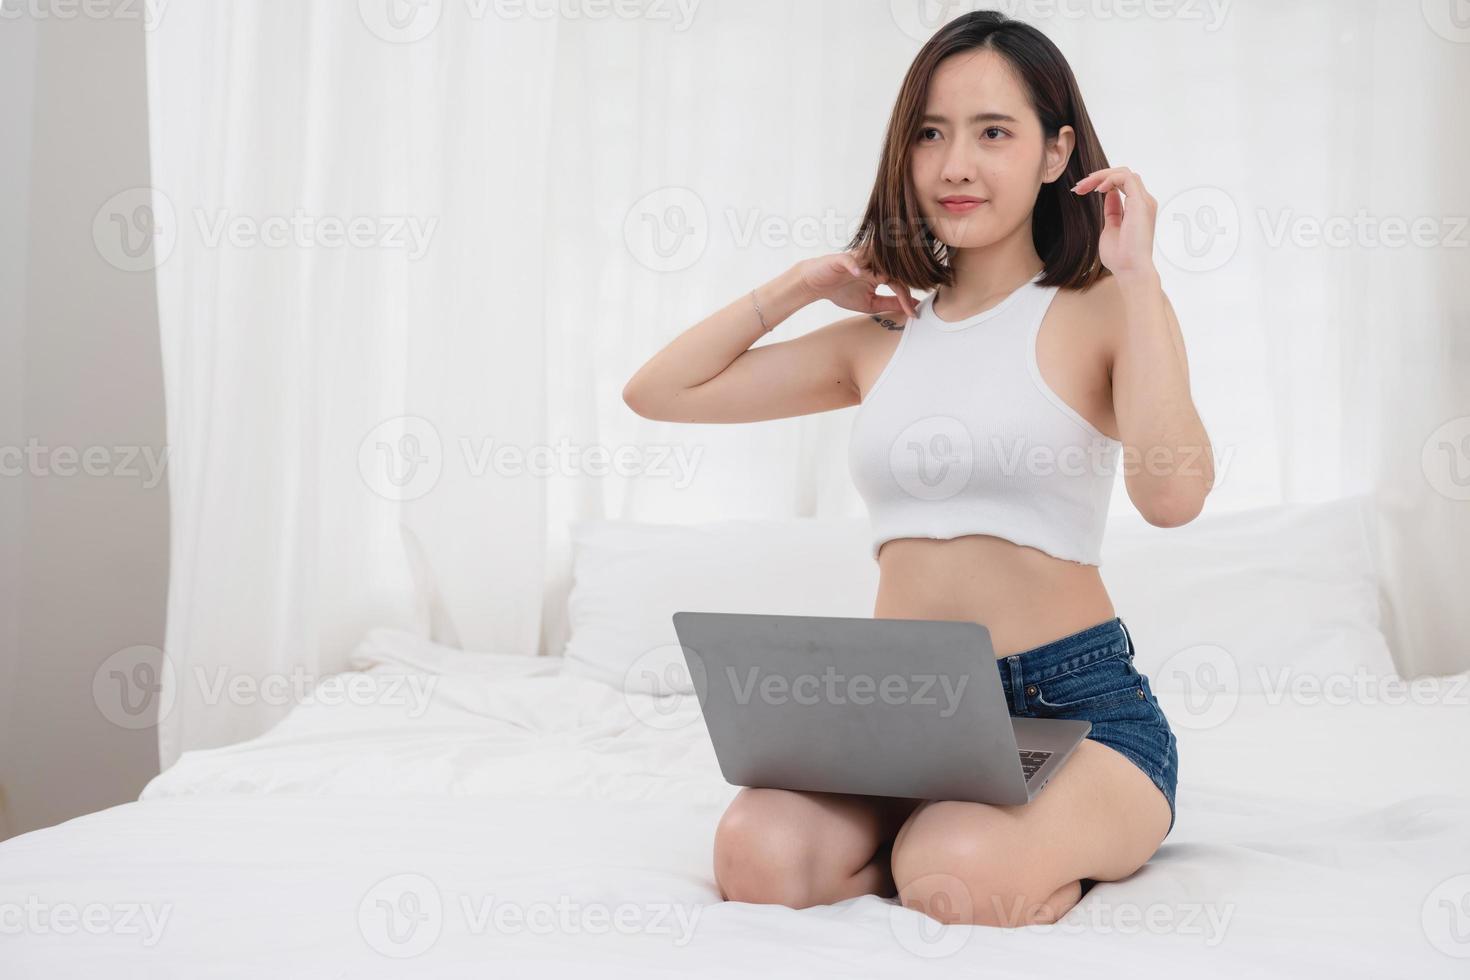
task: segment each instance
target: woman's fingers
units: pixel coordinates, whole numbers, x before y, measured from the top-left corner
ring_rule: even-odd
[[[908,316],[916,316],[916,304],[906,287],[894,284],[888,276],[878,278],[877,283],[886,286],[892,291],[897,307],[888,307],[894,312],[901,312]],[[880,297],[886,300],[888,297]]]
[[[908,314],[901,298],[897,294],[891,295],[880,294],[875,290],[869,293],[868,301],[869,313],[885,313]]]
[[[908,295],[908,289],[901,288],[894,294],[898,299],[898,306],[903,307],[904,316],[919,316],[919,309],[914,302],[914,298]]]
[[[853,281],[862,281],[866,288],[865,303],[869,313],[890,312],[913,316],[917,315],[917,301],[907,289],[894,284],[889,277],[877,275],[866,260],[866,249],[860,249],[854,252],[842,253],[838,266],[844,269]],[[887,286],[892,292],[892,296],[879,294],[876,289],[880,285]]]
[[[897,297],[880,296],[879,299],[883,301],[882,312],[897,314],[903,316],[909,315],[907,311]]]

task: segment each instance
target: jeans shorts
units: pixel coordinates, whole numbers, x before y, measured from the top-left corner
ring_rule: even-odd
[[[1011,716],[1031,718],[1084,719],[1093,723],[1087,738],[1102,742],[1128,758],[1152,780],[1168,800],[1171,816],[1167,834],[1173,830],[1178,767],[1177,740],[1145,676],[1133,667],[1134,647],[1129,632],[1119,616],[1031,649],[996,660]]]

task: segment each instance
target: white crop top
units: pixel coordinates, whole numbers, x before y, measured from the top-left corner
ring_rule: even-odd
[[[933,310],[934,293],[925,298],[902,332],[896,348],[854,416],[848,452],[849,471],[871,514],[874,558],[886,541],[903,537],[947,539],[973,534],[993,535],[1077,563],[1097,565],[1121,443],[1098,431],[1046,384],[1037,365],[1036,341],[1041,323],[1059,287],[1040,287],[1041,273],[988,310],[958,322],[942,321]]]

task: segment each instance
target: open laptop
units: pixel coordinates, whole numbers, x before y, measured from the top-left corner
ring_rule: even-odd
[[[1028,803],[1062,766],[1093,726],[1086,720],[1012,718],[1009,713],[988,629],[976,622],[749,614],[679,611],[673,622],[723,775],[733,785],[1012,805]]]

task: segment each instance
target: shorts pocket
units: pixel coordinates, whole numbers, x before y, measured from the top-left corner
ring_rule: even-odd
[[[1153,711],[1153,705],[1148,702],[1142,677],[1126,656],[1112,656],[1090,663],[1080,668],[1028,685],[1028,699],[1039,716],[1053,715],[1086,716],[1107,708],[1134,703]]]

